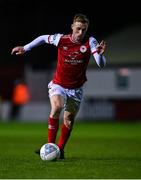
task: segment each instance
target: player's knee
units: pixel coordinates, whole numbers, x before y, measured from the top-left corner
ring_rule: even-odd
[[[60,114],[62,110],[62,107],[61,106],[57,106],[53,108],[52,109],[50,115],[52,118],[59,118]]]

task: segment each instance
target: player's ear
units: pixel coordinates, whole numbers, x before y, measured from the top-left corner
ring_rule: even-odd
[[[71,26],[72,31],[74,26],[72,23]]]

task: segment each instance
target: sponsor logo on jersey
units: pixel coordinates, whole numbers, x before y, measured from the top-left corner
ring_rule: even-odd
[[[83,60],[72,59],[68,60],[70,59],[65,59],[65,63],[72,64],[72,65],[76,65],[84,62],[83,61]]]

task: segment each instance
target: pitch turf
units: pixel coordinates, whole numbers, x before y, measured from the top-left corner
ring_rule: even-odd
[[[0,179],[49,179],[53,178],[62,179],[110,179],[137,179],[141,178],[141,122],[131,123],[115,123],[117,122],[109,123],[76,123],[72,132],[72,135],[66,147],[66,159],[53,162],[45,162],[40,159],[34,152],[35,149],[46,143],[47,127],[47,123],[20,123],[0,123]]]

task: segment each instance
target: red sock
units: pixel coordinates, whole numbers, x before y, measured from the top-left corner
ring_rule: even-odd
[[[55,119],[50,117],[48,120],[48,143],[55,143],[57,133],[59,125],[59,119]]]
[[[65,148],[64,147],[69,138],[71,131],[71,129],[69,129],[63,124],[62,124],[60,137],[59,140],[58,145],[61,150]]]

